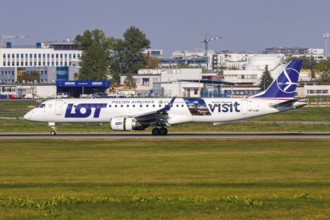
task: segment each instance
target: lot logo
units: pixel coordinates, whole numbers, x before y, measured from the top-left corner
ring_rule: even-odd
[[[94,111],[93,118],[99,118],[100,114],[102,108],[106,108],[107,104],[105,103],[82,103],[74,107],[74,104],[68,104],[65,115],[65,118],[85,118],[89,117]]]

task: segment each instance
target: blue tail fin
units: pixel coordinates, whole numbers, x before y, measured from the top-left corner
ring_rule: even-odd
[[[302,63],[302,61],[297,59],[293,60],[292,60],[280,74],[266,90],[251,97],[254,98],[286,98],[284,99],[292,98],[294,97],[296,88],[297,87],[299,75]]]

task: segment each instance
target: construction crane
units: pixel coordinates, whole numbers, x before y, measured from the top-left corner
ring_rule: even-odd
[[[200,41],[203,43],[204,43],[205,47],[205,56],[208,56],[208,42],[209,42],[221,39],[220,35],[219,37],[212,38],[208,38],[207,33],[205,36],[205,39]]]

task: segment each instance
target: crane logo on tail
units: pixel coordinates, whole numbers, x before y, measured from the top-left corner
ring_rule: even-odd
[[[292,82],[292,79],[295,79],[299,77],[299,72],[296,70],[292,68],[288,68],[283,71],[283,73],[276,79],[278,89],[285,93],[294,93],[297,85],[299,83],[295,82]],[[288,73],[289,70],[291,77],[291,79]]]

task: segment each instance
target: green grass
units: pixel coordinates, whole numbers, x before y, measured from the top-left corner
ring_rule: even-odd
[[[26,110],[26,111],[32,108],[32,106],[34,106],[38,105],[40,101],[34,100],[21,100],[15,101],[5,100],[0,100],[0,111],[7,110],[7,111],[22,110]]]
[[[0,140],[0,219],[42,219],[46,216],[62,219],[153,219],[261,219],[269,218],[282,219],[327,219],[330,215],[330,140],[326,139],[266,139],[244,139],[240,140],[220,139],[161,139],[149,140],[137,139],[57,140],[43,140]]]

